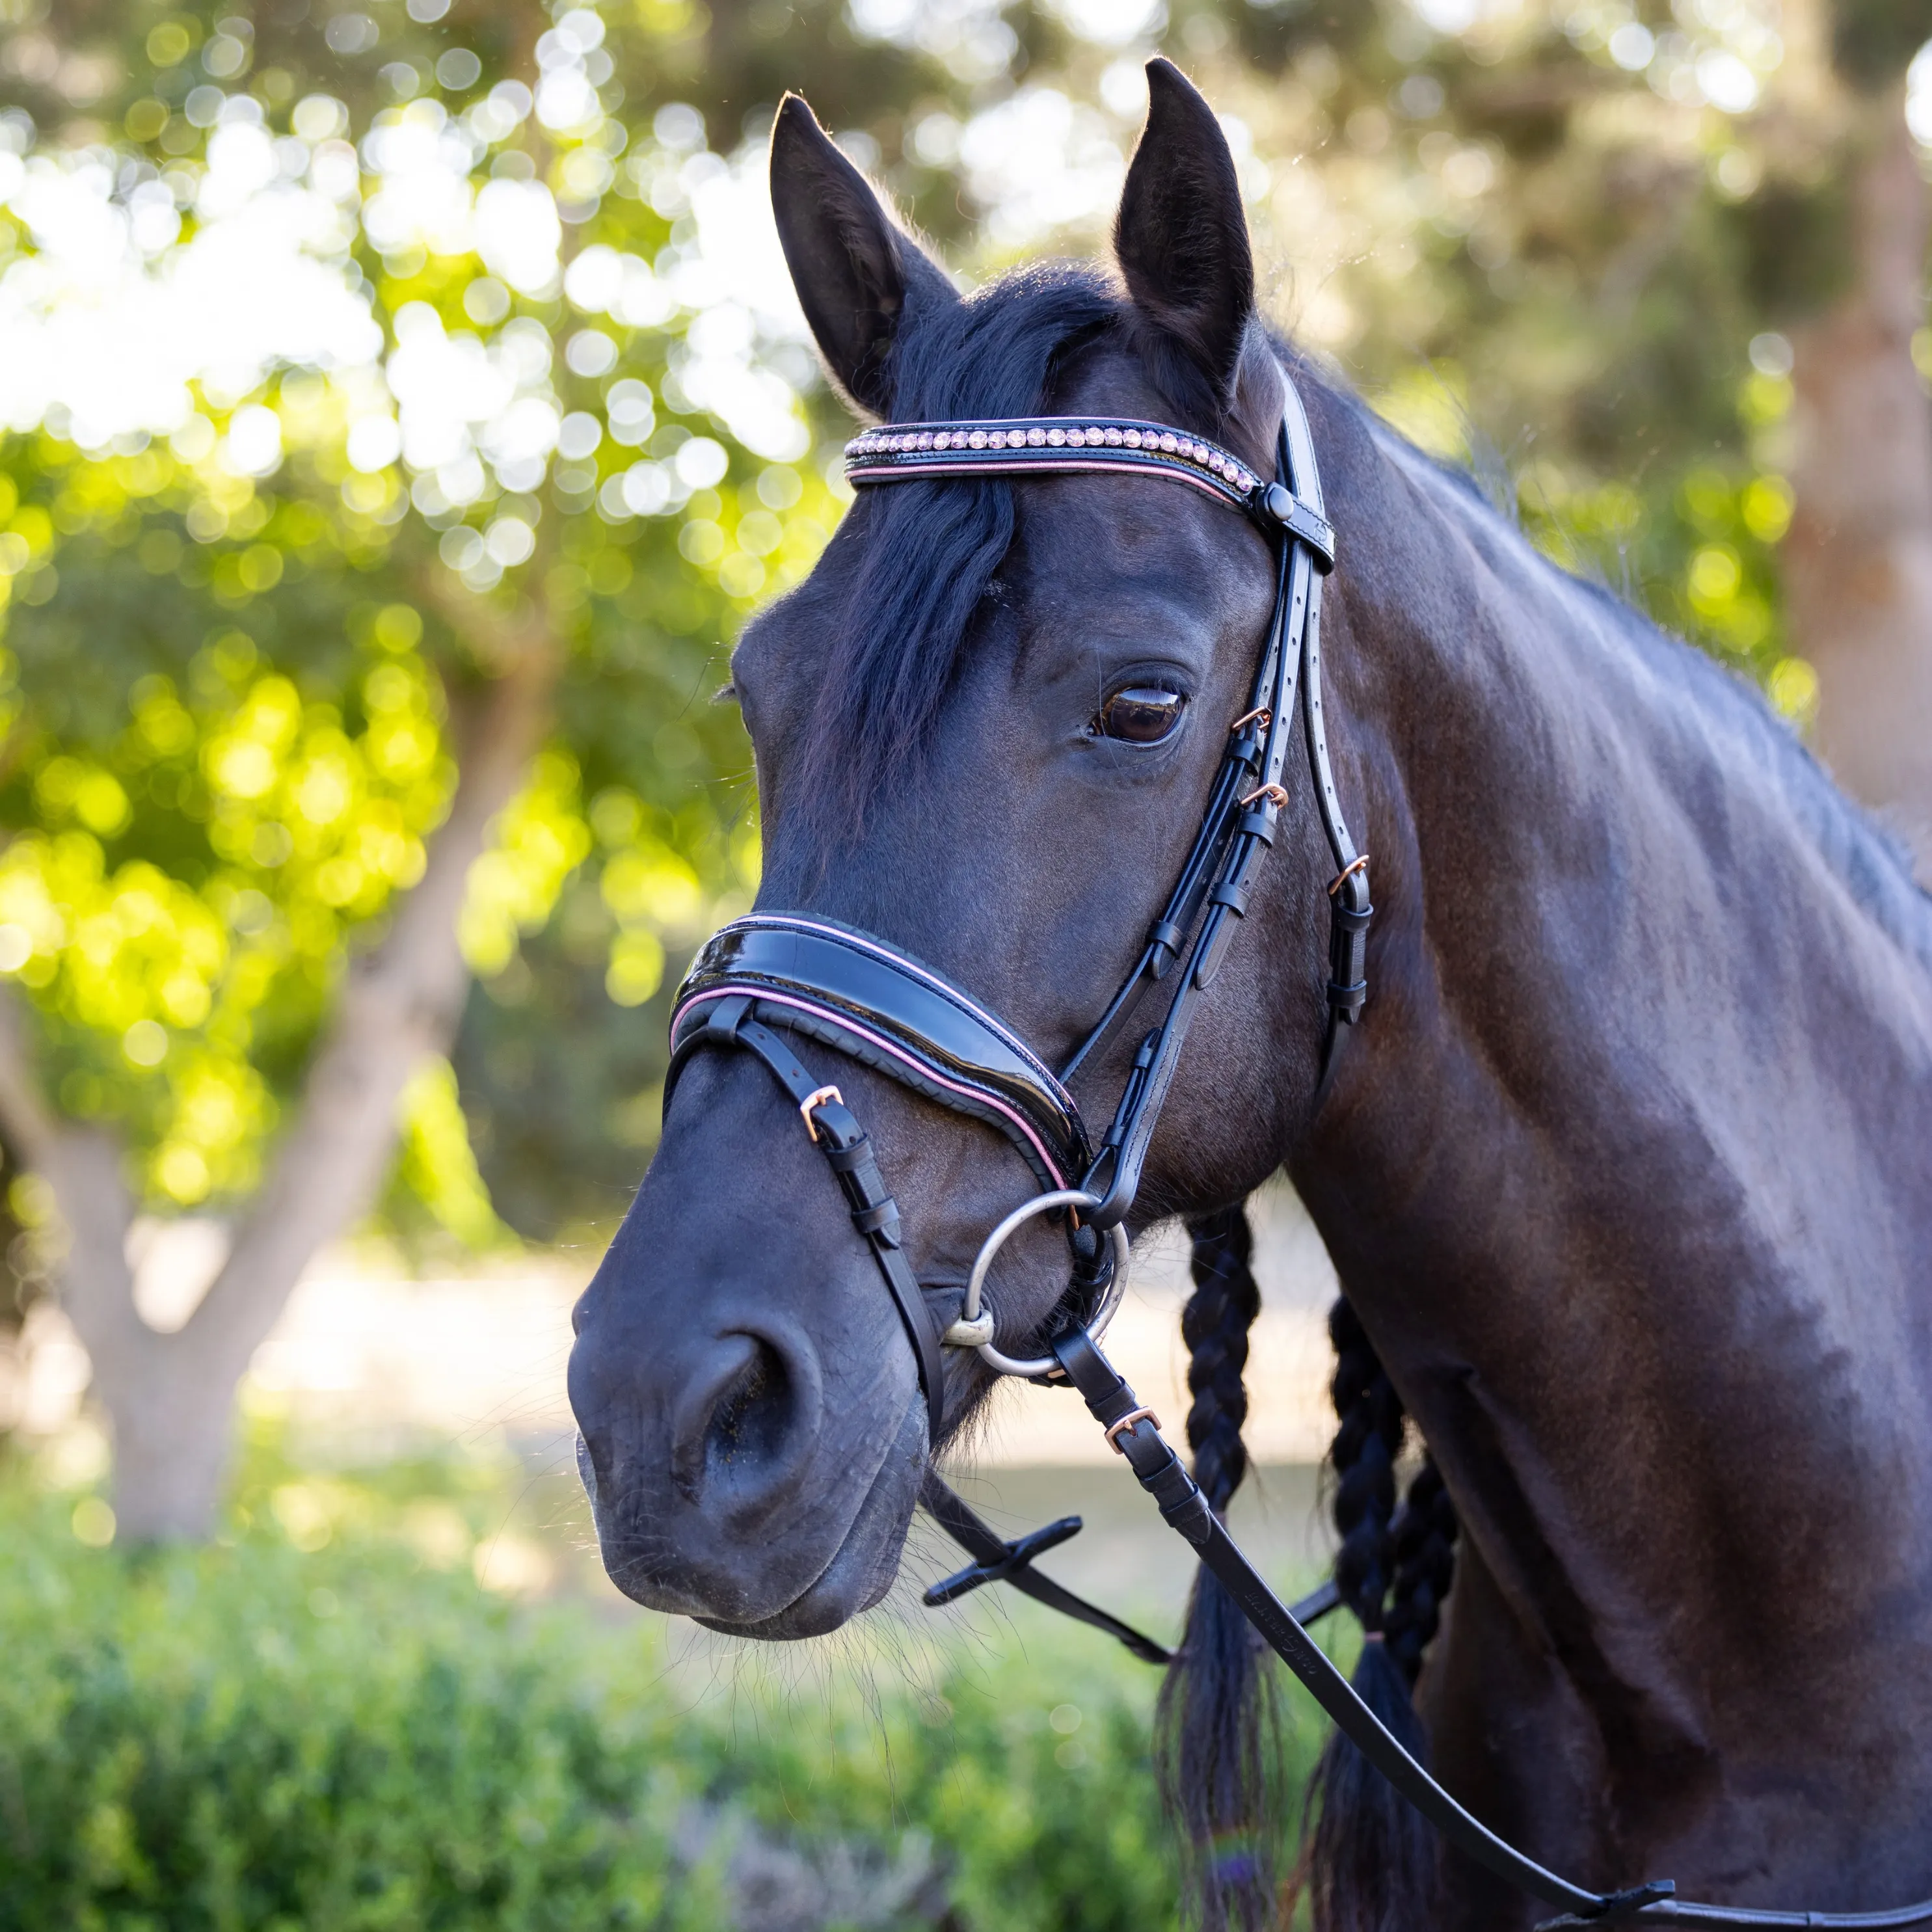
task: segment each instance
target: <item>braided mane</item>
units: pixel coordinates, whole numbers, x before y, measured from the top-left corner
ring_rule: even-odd
[[[1216,1578],[1200,1569],[1192,1585],[1182,1644],[1159,1700],[1157,1765],[1164,1804],[1178,1824],[1186,1888],[1208,1932],[1255,1932],[1274,1924],[1276,1873],[1269,1772],[1278,1759],[1280,1726],[1276,1680],[1244,1616]],[[1182,1316],[1182,1336],[1190,1351],[1187,1430],[1196,1480],[1216,1513],[1223,1515],[1249,1465],[1242,1433],[1248,1405],[1243,1376],[1261,1298],[1251,1269],[1252,1238],[1244,1208],[1238,1205],[1190,1223],[1194,1292]]]
[[[1363,1700],[1418,1761],[1426,1762],[1428,1744],[1411,1695],[1451,1581],[1456,1524],[1453,1504],[1432,1460],[1425,1460],[1398,1514],[1395,1466],[1404,1438],[1405,1408],[1352,1305],[1344,1296],[1335,1301],[1328,1322],[1338,1360],[1330,1390],[1340,1423],[1329,1457],[1337,1478],[1333,1510],[1340,1539],[1334,1580],[1366,1637],[1353,1682]],[[1405,1932],[1416,1910],[1434,1891],[1438,1848],[1430,1828],[1338,1732],[1326,1740],[1308,1797],[1312,1826],[1301,1873],[1319,1932]]]

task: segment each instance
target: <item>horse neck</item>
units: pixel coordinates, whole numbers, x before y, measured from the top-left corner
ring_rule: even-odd
[[[1681,1654],[1733,1649],[1763,1666],[1766,1606],[1790,1614],[1779,1640],[1802,1647],[1864,1607],[1898,1628],[1898,1588],[1928,1569],[1929,1300],[1912,1286],[1932,1237],[1932,920],[1864,828],[1753,698],[1598,594],[1562,578],[1458,485],[1358,426],[1334,496],[1345,561],[1327,649],[1343,785],[1363,800],[1378,910],[1369,1009],[1292,1171],[1363,1319],[1446,1474],[1472,1544],[1527,1640],[1585,1676],[1664,1693],[1651,1636],[1668,1614],[1705,1633]]]

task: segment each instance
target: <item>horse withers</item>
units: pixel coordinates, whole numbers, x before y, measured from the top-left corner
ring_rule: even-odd
[[[1662,1870],[1699,1898],[1825,1910],[1881,1907],[1932,1887],[1932,908],[1898,860],[1754,694],[1606,596],[1545,562],[1464,483],[1415,452],[1262,328],[1235,171],[1211,112],[1160,62],[1115,230],[1118,277],[1064,264],[1020,271],[962,300],[794,99],[773,130],[773,202],[800,297],[835,380],[863,414],[897,422],[1050,416],[1172,423],[1271,476],[1287,366],[1306,404],[1340,550],[1325,604],[1328,722],[1339,782],[1373,862],[1378,914],[1359,1036],[1323,1078],[1330,854],[1308,787],[1288,786],[1274,854],[1202,1006],[1154,1138],[1131,1226],[1179,1214],[1205,1226],[1285,1165],[1325,1239],[1348,1300],[1356,1454],[1414,1417],[1460,1530],[1454,1591],[1416,1693],[1434,1768],[1465,1804],[1544,1862],[1605,1888]],[[967,988],[1058,1064],[1132,967],[1186,854],[1250,682],[1276,578],[1264,535],[1203,496],[1120,476],[940,478],[862,491],[811,578],[747,628],[732,675],[756,752],[766,850],[760,905],[877,934]],[[694,1057],[634,1205],[580,1306],[570,1384],[606,1566],[638,1601],[745,1636],[796,1638],[836,1628],[890,1587],[934,1441],[907,1331],[811,1136],[748,1054]],[[903,1252],[944,1324],[986,1232],[1040,1184],[1000,1135],[820,1046],[903,1212]],[[1377,1793],[1336,1778],[1313,1877],[1322,1927],[1520,1927],[1534,1909],[1458,1857],[1385,1857],[1395,1826]],[[995,1275],[1002,1336],[1040,1331],[1066,1288],[1066,1240],[1042,1217],[1014,1237]],[[1129,1076],[1138,1024],[1081,1066],[1075,1090],[1104,1113]],[[942,1437],[982,1401],[992,1378],[970,1352],[947,1352]],[[1263,1923],[1266,1886],[1204,1869],[1209,1916]],[[1177,1670],[1210,1668],[1208,1594]],[[1372,1500],[1365,1532],[1384,1556],[1395,1526]],[[1180,1700],[1184,1727],[1226,1705]]]

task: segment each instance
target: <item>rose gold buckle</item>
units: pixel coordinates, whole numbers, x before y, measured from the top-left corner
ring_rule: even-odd
[[[1365,851],[1337,875],[1328,890],[1331,898],[1338,894],[1342,886],[1352,875],[1359,871],[1364,871],[1369,864],[1370,855]]]
[[[1231,736],[1238,734],[1248,724],[1258,722],[1264,730],[1272,721],[1272,713],[1270,706],[1262,706],[1237,718],[1229,728]]]
[[[1285,788],[1278,784],[1272,783],[1262,785],[1237,801],[1240,806],[1246,807],[1258,799],[1267,798],[1278,810],[1286,808],[1288,802],[1288,797]]]
[[[1151,1408],[1143,1406],[1132,1410],[1106,1430],[1106,1439],[1117,1454],[1125,1454],[1119,1439],[1121,1435],[1132,1430],[1142,1420],[1151,1421],[1157,1431],[1161,1426],[1160,1418]]]
[[[827,1084],[818,1088],[800,1104],[800,1111],[812,1140],[816,1144],[819,1137],[818,1128],[812,1117],[814,1111],[821,1105],[831,1102],[843,1105],[842,1095],[837,1086]]]

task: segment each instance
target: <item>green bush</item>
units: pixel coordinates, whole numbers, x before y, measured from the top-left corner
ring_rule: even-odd
[[[574,1658],[554,1622],[518,1620],[466,1580],[417,1571],[399,1551],[309,1556],[268,1542],[133,1558],[81,1550],[45,1515],[7,1517],[0,1624],[0,1924],[9,1928],[346,1928],[716,1926],[724,1916],[706,1874],[674,1871],[668,1824],[695,1785],[675,1749],[670,1712],[610,1675]]]
[[[971,1646],[880,1637],[717,1660],[656,1618],[611,1616],[583,1599],[515,1606],[370,1530],[308,1554],[260,1528],[223,1546],[132,1555],[82,1546],[63,1504],[15,1487],[0,1502],[0,1927],[178,1932],[441,1932],[441,1928],[728,1928],[737,1918],[738,1862],[748,1844],[859,1873],[865,1915],[823,1922],[1067,1932],[1173,1922],[1176,1881],[1147,1762],[1155,1675],[1101,1640],[1022,1612],[995,1636]],[[926,1874],[882,1920],[865,1873]]]

